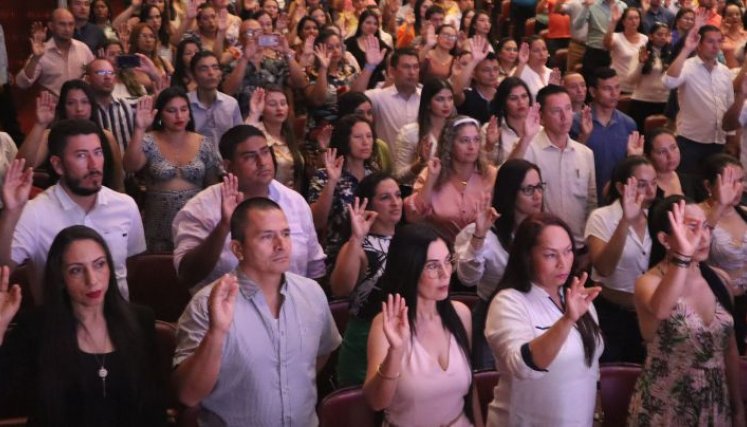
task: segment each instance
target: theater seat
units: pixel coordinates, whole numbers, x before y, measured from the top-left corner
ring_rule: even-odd
[[[499,379],[499,375],[494,369],[486,369],[473,372],[473,380],[478,396],[480,407],[482,411],[483,420],[487,420],[487,411],[489,403],[493,400],[495,387],[498,383]]]
[[[644,125],[644,132],[647,134],[654,129],[661,127],[665,127],[668,122],[668,118],[664,115],[659,114],[655,115],[648,116],[645,120]]]
[[[560,69],[563,74],[566,72],[567,61],[568,49],[566,48],[562,48],[555,51],[553,58],[554,66]]]
[[[740,361],[740,370],[741,374],[740,377],[741,393],[743,401],[747,408],[747,358],[741,356]]]
[[[15,268],[9,280],[9,285],[16,284],[20,286],[22,295],[21,308],[20,310],[24,310],[29,308],[34,307],[35,303],[30,287],[28,272],[29,267],[28,264],[21,264]]]
[[[628,414],[628,409],[633,391],[638,377],[641,371],[640,364],[610,364],[601,366],[601,387],[600,391],[603,410],[605,415],[604,424],[605,427],[625,426]]]
[[[452,300],[461,302],[467,306],[471,310],[476,302],[478,301],[479,297],[475,293],[463,292],[456,292],[449,295]]]
[[[617,107],[617,109],[626,114],[629,114],[630,109],[631,97],[630,95],[622,95],[619,99]]]
[[[360,386],[340,389],[332,393],[323,399],[318,408],[318,412],[320,427],[374,427],[376,422],[376,414],[368,405],[364,397]]]
[[[130,292],[130,300],[135,303],[145,305],[153,309],[157,319],[169,322],[176,322],[192,296],[180,284],[173,263],[173,256],[169,254],[144,254],[132,257],[127,260],[128,278],[128,284]]]
[[[335,323],[340,334],[343,335],[349,318],[349,307],[350,301],[346,298],[329,301],[330,310],[334,319]]]

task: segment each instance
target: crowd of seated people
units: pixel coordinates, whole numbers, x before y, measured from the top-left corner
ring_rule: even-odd
[[[383,426],[591,426],[604,421],[600,374],[604,363],[638,364],[640,370],[623,423],[633,426],[747,426],[739,365],[747,339],[747,129],[747,34],[743,2],[632,0],[504,0],[505,4],[464,0],[179,0],[133,0],[121,5],[103,0],[69,0],[30,28],[30,56],[14,71],[0,60],[0,77],[12,71],[18,91],[39,90],[25,134],[0,125],[0,208],[0,419],[5,401],[21,402],[30,425],[167,426],[174,398],[205,426],[318,425],[317,404],[329,390],[319,385],[331,377],[332,387],[355,387]],[[176,324],[169,383],[161,380],[154,307],[140,299],[128,277],[128,258],[162,255],[171,261],[177,286],[192,295]],[[493,369],[500,378],[487,405],[481,405],[473,372]],[[335,299],[349,305],[344,330],[330,306]]]

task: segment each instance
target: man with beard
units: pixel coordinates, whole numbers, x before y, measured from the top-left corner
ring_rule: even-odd
[[[2,188],[2,200],[5,206],[0,215],[0,265],[7,265],[12,269],[24,262],[28,262],[32,297],[37,304],[41,304],[43,295],[42,283],[48,250],[57,233],[66,227],[77,224],[89,226],[101,234],[107,242],[112,255],[118,285],[125,299],[129,295],[126,280],[126,261],[128,257],[143,252],[146,248],[142,222],[137,206],[132,198],[102,186],[104,159],[98,128],[95,123],[85,120],[62,120],[52,127],[48,139],[51,165],[60,177],[59,181],[29,202],[29,195],[32,183],[32,168],[25,168],[25,160],[14,160],[7,173]]]

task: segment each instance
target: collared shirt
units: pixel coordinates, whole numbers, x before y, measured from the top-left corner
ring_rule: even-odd
[[[263,122],[260,122],[253,125],[263,132],[266,138],[268,146],[271,147],[275,156],[276,166],[276,170],[275,179],[284,185],[289,188],[295,189],[294,177],[294,160],[291,151],[287,144],[271,135],[266,129]],[[247,119],[246,123],[251,124]]]
[[[289,271],[306,277],[317,278],[325,275],[325,255],[318,242],[310,208],[301,195],[273,180],[269,186],[269,198],[279,204],[285,213],[291,232],[291,265]],[[215,184],[197,194],[177,213],[172,226],[175,247],[174,254],[174,264],[177,271],[184,256],[190,251],[202,243],[221,221],[221,184]],[[228,235],[219,258],[211,273],[190,290],[195,294],[201,288],[236,268],[238,261],[230,249],[231,236]]]
[[[608,25],[611,18],[611,8],[607,0],[597,0],[597,2],[587,8],[582,15],[583,19],[588,21],[587,46],[592,48],[601,49],[606,49],[603,42],[604,37],[607,31]],[[619,0],[614,0],[622,12],[627,7],[627,4]]]
[[[290,273],[285,274],[279,290],[281,302],[278,317],[274,318],[263,293],[254,282],[238,270],[239,293],[235,301],[233,321],[225,339],[216,385],[207,397],[201,401],[200,425],[209,427],[280,426],[317,426],[318,422],[315,409],[317,397],[316,382],[316,362],[318,357],[330,354],[341,342],[341,337],[336,327],[325,295],[320,286],[312,280]],[[209,314],[208,301],[214,282],[196,294],[180,318],[177,333],[177,346],[173,360],[175,367],[194,354],[209,328]]]
[[[602,338],[598,337],[591,367],[587,366],[581,334],[576,327],[572,328],[560,350],[546,370],[536,370],[529,366],[522,354],[521,347],[543,334],[563,316],[561,309],[553,302],[545,289],[533,284],[527,294],[514,289],[503,290],[491,301],[486,322],[485,337],[496,358],[496,368],[501,378],[495,390],[495,397],[488,407],[487,425],[506,426],[553,426],[564,427],[592,425],[599,374],[598,360],[604,347]],[[593,319],[598,322],[595,308],[590,304],[589,311]]]
[[[399,130],[396,140],[396,145],[397,149],[394,164],[394,169],[396,172],[397,176],[404,176],[409,174],[411,165],[418,155],[417,150],[419,143],[419,126],[417,122],[407,124]],[[435,155],[438,143],[435,137],[429,131],[428,136],[431,143],[431,156]]]
[[[78,204],[74,202],[63,188],[58,184],[47,189],[32,200],[25,206],[14,231],[11,249],[11,259],[18,265],[28,260],[30,264],[30,281],[32,294],[36,303],[41,304],[43,297],[42,280],[48,252],[55,237],[64,228],[74,225],[85,225],[97,231],[106,241],[112,256],[118,285],[123,297],[128,298],[126,262],[127,258],[145,251],[146,247],[142,221],[138,207],[131,197],[104,187],[97,193],[95,205],[89,212],[85,212]]]
[[[570,0],[561,5],[561,11],[569,15],[571,19],[570,31],[572,39],[580,43],[585,44],[587,39],[588,29],[588,18],[586,14],[586,8],[581,0]]]
[[[192,112],[192,116],[195,127],[195,132],[199,133],[206,137],[217,148],[221,137],[227,131],[233,127],[243,123],[238,103],[236,99],[221,92],[217,92],[217,96],[214,102],[208,107],[204,106],[199,100],[195,91],[189,91],[188,96]]]
[[[494,146],[492,150],[488,151],[486,147],[486,138],[488,123],[483,125],[480,132],[482,148],[488,160],[494,165],[499,166],[507,160],[515,147],[520,138],[516,131],[509,126],[505,118],[502,117],[500,127],[500,138],[499,143]]]
[[[677,89],[678,99],[680,109],[676,119],[678,134],[688,139],[702,143],[713,143],[724,144],[726,140],[726,134],[722,129],[722,120],[725,113],[734,100],[734,92],[732,84],[733,73],[724,65],[717,62],[712,70],[708,71],[702,59],[697,55],[686,60],[679,76],[675,78],[664,73],[663,82],[668,89]]]
[[[586,142],[586,146],[591,149],[594,154],[594,162],[596,177],[597,200],[603,200],[603,188],[610,180],[615,166],[627,156],[627,144],[629,135],[638,129],[636,123],[627,115],[616,109],[612,114],[610,121],[605,126],[598,120],[594,106],[592,104],[592,113],[593,129],[591,134]],[[574,114],[573,123],[570,134],[571,138],[577,138],[581,130],[581,111]]]
[[[6,47],[4,31],[2,25],[0,25],[0,86],[6,85],[9,81],[8,68],[9,63],[8,62],[7,49]]]
[[[74,39],[78,40],[86,44],[92,52],[96,51],[100,48],[103,48],[106,41],[106,37],[103,30],[96,25],[89,22],[86,22],[83,26],[74,30]]]
[[[493,108],[493,99],[486,99],[476,88],[472,87],[464,90],[464,102],[456,108],[459,114],[466,115],[474,118],[482,124],[487,123],[492,115],[496,113]]]
[[[83,43],[77,40],[72,40],[66,58],[56,45],[53,38],[46,42],[43,56],[39,59],[31,77],[26,76],[25,66],[19,72],[16,78],[16,84],[22,89],[29,89],[38,79],[39,85],[58,96],[62,86],[67,81],[81,78],[84,74],[85,66],[95,58],[89,48]]]
[[[587,219],[591,212],[597,205],[597,197],[594,158],[594,154],[588,147],[573,140],[569,136],[566,148],[561,149],[551,143],[544,128],[534,138],[527,149],[524,158],[538,165],[542,173],[543,180],[548,184],[544,195],[544,203],[546,211],[558,216],[568,224],[574,235],[574,239],[578,245],[585,245],[583,234]]]
[[[497,236],[492,230],[487,232],[483,244],[479,250],[475,250],[471,243],[475,228],[474,223],[464,228],[457,236],[454,245],[454,251],[457,259],[456,270],[461,283],[469,287],[477,286],[477,295],[485,301],[489,301],[504,273],[508,260],[509,254],[500,242]]]
[[[648,270],[648,266],[652,243],[648,230],[646,229],[642,240],[633,227],[628,227],[623,250],[612,274],[606,277],[600,275],[595,268],[592,268],[592,280],[603,283],[606,287],[632,294],[634,290],[635,281]],[[599,208],[593,211],[588,220],[584,234],[587,239],[591,236],[595,237],[606,243],[611,239],[623,215],[622,207],[619,199],[609,205]]]
[[[651,29],[658,22],[667,24],[669,28],[673,28],[674,22],[675,14],[668,9],[662,6],[655,11],[653,7],[650,7],[643,17],[642,21],[643,31],[641,31],[645,34],[649,34]]]
[[[397,153],[396,140],[398,131],[406,124],[417,121],[417,117],[420,103],[421,89],[419,85],[414,93],[407,98],[403,94],[398,91],[395,85],[384,88],[369,89],[365,93],[372,102],[377,137],[384,140],[389,146],[391,153]]]
[[[113,135],[119,146],[121,153],[124,153],[128,144],[132,137],[132,132],[135,125],[135,116],[136,101],[130,101],[120,98],[113,98],[109,105],[105,106],[98,104],[96,119],[98,124],[104,129],[109,130]]]

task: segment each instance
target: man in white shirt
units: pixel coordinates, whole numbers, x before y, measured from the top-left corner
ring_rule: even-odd
[[[734,100],[734,92],[732,84],[732,74],[728,68],[717,61],[722,35],[719,29],[711,25],[704,25],[697,33],[691,32],[684,41],[684,45],[680,53],[672,63],[663,77],[663,84],[670,89],[677,89],[679,108],[676,120],[678,135],[677,140],[681,155],[681,160],[678,172],[697,176],[702,174],[700,163],[710,155],[723,151],[728,135],[722,130],[722,119],[725,113]],[[694,50],[697,55],[688,58]]]
[[[416,50],[409,48],[396,49],[391,55],[388,72],[393,78],[394,84],[389,87],[366,90],[365,94],[372,100],[376,135],[388,144],[391,153],[397,153],[396,138],[399,131],[405,124],[417,121],[421,91],[419,84],[419,58]],[[366,49],[366,63],[361,72],[351,86],[351,90],[361,92],[365,90],[374,70],[384,58],[383,52],[372,47]]]
[[[740,72],[740,74],[735,81],[739,81],[739,89],[735,94],[735,100],[724,115],[722,127],[726,132],[735,131],[741,128],[742,130],[739,150],[740,156],[739,158],[743,168],[747,170],[747,129],[743,129],[747,126],[747,79],[744,72]]]
[[[319,278],[325,274],[325,255],[318,241],[309,205],[300,194],[274,180],[275,170],[272,149],[267,144],[266,137],[262,131],[250,125],[239,125],[226,132],[220,142],[220,151],[228,174],[223,183],[209,187],[193,197],[175,217],[172,228],[175,246],[174,263],[181,281],[195,293],[224,274],[235,269],[238,261],[230,249],[230,219],[234,209],[239,202],[252,197],[264,197],[272,200],[282,207],[289,224],[293,245],[289,271],[310,278]]]
[[[587,219],[597,204],[595,169],[593,152],[588,147],[571,139],[569,133],[573,120],[573,114],[570,97],[564,87],[549,85],[539,91],[536,101],[540,104],[541,120],[544,127],[530,142],[527,138],[521,138],[510,157],[521,157],[540,166],[543,180],[548,184],[544,195],[545,207],[547,211],[563,219],[570,227],[581,256],[587,254],[584,236],[584,230]]]
[[[201,51],[194,55],[189,65],[197,85],[196,90],[190,91],[188,95],[196,132],[201,134],[210,140],[216,148],[223,134],[231,128],[242,123],[241,113],[236,99],[217,90],[222,80],[222,73],[217,55],[210,51]]]
[[[50,163],[60,178],[59,182],[29,201],[32,173],[31,168],[24,170],[25,160],[15,160],[9,169],[3,187],[2,195],[5,208],[0,214],[0,264],[14,267],[26,261],[30,263],[30,280],[32,297],[37,304],[41,304],[43,297],[42,279],[48,252],[52,242],[60,230],[72,225],[85,225],[94,229],[106,240],[112,255],[119,290],[126,299],[129,295],[126,280],[126,261],[128,257],[144,252],[146,248],[142,222],[137,205],[132,198],[102,186],[104,159],[98,126],[89,120],[62,120],[53,126],[49,134]]]

